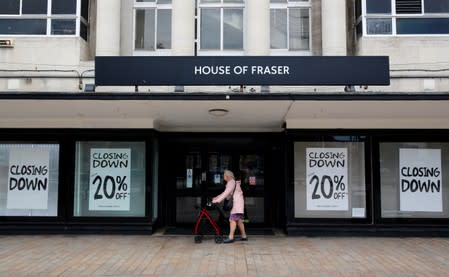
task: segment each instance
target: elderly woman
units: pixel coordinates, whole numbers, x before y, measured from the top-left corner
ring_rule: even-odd
[[[226,187],[224,192],[217,196],[212,199],[212,203],[220,203],[225,199],[229,199],[233,196],[233,206],[230,212],[230,216],[229,220],[230,224],[230,230],[228,238],[223,241],[223,243],[230,243],[234,242],[234,235],[237,225],[238,225],[241,235],[240,241],[247,241],[247,237],[243,221],[244,217],[244,201],[243,192],[241,188],[240,181],[234,181],[234,175],[230,170],[225,170],[224,175],[224,180],[227,182]]]

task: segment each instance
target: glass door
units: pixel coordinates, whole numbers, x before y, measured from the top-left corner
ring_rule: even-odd
[[[250,225],[262,225],[266,222],[265,207],[266,200],[265,193],[265,163],[264,154],[258,153],[239,153],[238,149],[230,151],[213,151],[203,150],[183,152],[181,157],[172,157],[174,169],[175,178],[171,178],[175,183],[176,187],[175,191],[176,197],[176,204],[175,225],[192,224],[194,223],[200,207],[205,205],[206,201],[224,191],[226,183],[223,178],[224,171],[228,169],[234,172],[237,179],[241,175],[242,189],[244,191],[246,215]]]
[[[202,168],[202,157],[201,152],[185,152],[181,157],[173,159],[174,163],[176,190],[175,189],[176,197],[176,223],[192,223],[195,221],[197,214],[197,207],[201,207],[201,198],[202,184],[205,177]]]
[[[224,191],[225,185],[226,183],[223,178],[225,170],[231,170],[232,172],[233,166],[232,161],[233,161],[231,153],[215,152],[207,152],[207,172],[206,193],[205,198],[211,198],[218,195]]]
[[[246,217],[250,224],[251,223],[259,224],[265,222],[265,170],[264,155],[251,153],[249,154],[239,154],[239,170],[241,177],[241,184],[245,199],[245,205]]]

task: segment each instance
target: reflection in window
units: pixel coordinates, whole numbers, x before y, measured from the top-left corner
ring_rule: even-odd
[[[448,186],[449,182],[447,171],[449,168],[449,144],[443,143],[407,142],[389,143],[380,143],[379,150],[381,197],[381,216],[384,218],[449,218],[449,190]],[[442,185],[437,188],[431,184]]]
[[[289,10],[289,50],[309,50],[309,9],[303,9],[293,8]]]
[[[445,0],[415,0],[411,1],[405,0],[394,0],[394,3],[390,0],[359,0],[365,2],[366,6],[366,15],[363,21],[366,25],[366,34],[371,35],[424,35],[429,34],[433,35],[444,34],[449,34],[449,18],[446,16],[435,16],[436,13],[445,14],[449,13],[449,1]],[[407,15],[407,17],[392,16],[392,14],[401,15]],[[395,10],[392,13],[392,3]]]
[[[233,50],[243,49],[243,9],[223,9],[223,49],[235,49]]]
[[[385,18],[387,19],[381,18],[369,18],[371,19],[367,19],[367,33],[370,34],[391,34],[392,32],[392,22],[391,18]]]
[[[383,13],[381,14],[390,13],[391,15],[391,0],[366,0],[366,7],[367,13],[372,14],[376,14]]]
[[[449,34],[449,18],[399,18],[396,20],[397,28],[397,33],[400,34]]]
[[[136,29],[135,47],[136,49],[149,50],[155,50],[155,35],[154,37],[155,31],[155,9],[145,9],[143,10],[136,10],[136,18],[135,31]]]
[[[427,13],[449,13],[449,1],[447,0],[425,0],[424,3],[424,12]]]
[[[171,10],[158,10],[157,17],[157,49],[171,49],[171,28],[172,30],[171,23]]]
[[[270,27],[270,31],[271,49],[287,49],[288,47],[287,15],[287,9],[271,9],[270,16],[270,20],[271,22]]]
[[[47,14],[47,0],[22,0],[22,14]]]
[[[47,20],[43,19],[0,19],[0,34],[15,35],[23,35],[27,34],[32,35],[45,35],[47,31]]]
[[[200,49],[205,50],[243,50],[243,25],[244,3],[240,0],[201,0],[200,5],[200,24],[199,28],[200,38]],[[217,4],[222,4],[225,3],[235,4],[234,5],[223,7],[217,7]],[[212,6],[209,4],[215,4]]]
[[[63,35],[73,36],[78,35],[87,40],[88,35],[89,17],[89,0],[0,0],[0,35],[56,35],[54,36]],[[79,23],[79,35],[76,31]],[[77,10],[78,4],[82,9]],[[16,15],[13,17],[10,15]]]
[[[172,19],[172,11],[170,6],[162,5],[164,6],[159,6],[156,4],[170,4],[172,1],[137,1],[140,2],[148,2],[148,4],[140,4],[135,12],[135,39],[134,46],[135,50],[139,50],[154,51],[160,49],[171,49]]]
[[[270,11],[270,45],[271,49],[282,49],[294,51],[303,50],[310,50],[310,2],[306,1],[281,1],[271,1],[272,5]]]
[[[177,189],[199,189],[200,187],[202,175],[201,166],[201,156],[199,152],[190,152],[185,156],[185,160],[183,164],[176,167],[176,185]]]
[[[132,142],[84,141],[76,143],[75,164],[74,209],[74,217],[144,217],[146,214],[145,206],[146,192],[146,173],[145,142]]]
[[[229,169],[231,169],[232,165],[232,159],[230,155],[218,153],[209,153],[209,165],[208,176],[207,176],[209,181],[208,183],[208,187],[217,186],[221,187],[223,183],[223,178],[224,170]]]
[[[0,14],[4,14],[15,15],[19,14],[20,10],[20,0],[1,0],[0,3]]]
[[[76,20],[66,19],[53,19],[52,22],[51,27],[52,25],[51,34],[54,35],[74,35],[76,32]]]
[[[356,140],[346,142],[326,141],[295,142],[294,147],[294,205],[295,209],[294,218],[363,218],[367,217],[366,210],[365,154],[365,146],[360,137],[359,142]]]
[[[201,12],[201,49],[220,49],[220,9],[215,9],[209,8],[211,9],[202,9]]]
[[[52,14],[76,14],[76,12],[77,0],[52,0]]]
[[[265,177],[264,162],[264,157],[261,155],[240,155],[239,165],[239,169],[243,179],[242,182],[242,186],[248,189],[253,187],[254,188],[260,188],[264,186]]]
[[[0,144],[0,216],[35,216],[56,217],[58,213],[59,157],[59,144],[22,144],[10,143],[8,144]],[[35,187],[37,189],[26,189],[26,183],[31,184],[32,182],[40,185]],[[32,168],[34,174],[28,174],[22,168]]]

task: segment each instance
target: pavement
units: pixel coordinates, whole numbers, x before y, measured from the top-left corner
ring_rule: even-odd
[[[204,240],[201,244],[195,244],[192,236],[173,236],[157,234],[151,236],[87,235],[0,236],[0,276],[171,276],[341,276],[449,276],[449,238],[386,238],[364,237],[290,237],[280,234],[273,236],[251,236],[247,242],[236,242],[232,244],[216,244],[212,238]]]

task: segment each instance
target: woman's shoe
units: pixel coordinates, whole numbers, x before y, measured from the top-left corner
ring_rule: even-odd
[[[248,238],[246,237],[241,237],[236,240],[243,241],[248,241]]]
[[[231,239],[227,238],[223,240],[223,243],[233,243],[234,241],[234,239]]]

